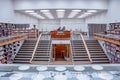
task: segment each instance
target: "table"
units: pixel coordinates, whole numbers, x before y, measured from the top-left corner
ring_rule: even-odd
[[[57,71],[65,71],[66,69],[67,68],[63,66],[59,66],[54,69]]]
[[[86,69],[82,66],[74,66],[74,70],[77,71],[84,71]]]
[[[46,66],[38,66],[36,69],[39,71],[45,71],[49,68]]]
[[[27,65],[22,65],[24,66],[19,66],[18,69],[21,70],[27,70],[31,67]]]
[[[92,65],[92,68],[95,70],[103,70],[103,67],[99,65]]]

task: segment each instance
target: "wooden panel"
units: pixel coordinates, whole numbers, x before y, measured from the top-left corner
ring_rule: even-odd
[[[104,24],[88,24],[88,27],[89,35],[92,36],[95,34],[93,33],[97,33],[106,31],[106,26],[108,25]]]
[[[60,60],[60,61],[64,61],[64,57],[66,54],[67,48],[65,44],[56,44],[56,51],[55,49],[56,53],[55,51],[56,55],[55,57],[57,61]]]
[[[50,34],[51,34],[51,38],[70,38],[70,31],[51,31]]]

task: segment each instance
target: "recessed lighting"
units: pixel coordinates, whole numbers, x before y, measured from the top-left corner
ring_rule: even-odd
[[[54,19],[54,18],[50,12],[43,12],[45,13],[42,13],[50,19]]]
[[[81,12],[81,10],[71,10],[74,12]]]
[[[93,13],[88,12],[87,13],[83,13],[89,15]]]
[[[64,12],[57,12],[58,19],[59,18],[63,18],[64,16]]]
[[[36,13],[32,12],[34,13],[28,13],[31,14],[38,14]]]
[[[64,12],[66,10],[55,10],[58,12]]]
[[[49,10],[40,10],[40,12],[49,12]]]
[[[80,14],[78,13],[82,11],[80,10],[71,10],[73,11],[69,14],[68,18],[72,18],[76,16],[78,14]]]
[[[35,11],[31,10],[26,10],[25,12],[29,13],[33,13]]]
[[[97,10],[89,10],[86,12],[97,12]]]
[[[65,10],[56,10],[58,18],[63,18],[65,13]]]

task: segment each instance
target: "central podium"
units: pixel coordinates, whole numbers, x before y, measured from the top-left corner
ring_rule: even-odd
[[[71,54],[70,50],[71,52],[70,47],[70,34],[71,36],[70,31],[64,30],[63,31],[59,30],[53,30],[55,31],[51,31],[50,33],[52,40],[52,54],[51,54],[53,59],[55,60],[53,61],[68,61],[70,58]]]
[[[61,39],[66,38],[70,38],[70,31],[65,30],[63,31],[59,31],[55,30],[50,32],[51,38],[63,38]]]

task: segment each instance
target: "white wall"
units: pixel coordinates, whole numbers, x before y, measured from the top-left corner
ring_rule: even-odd
[[[39,23],[39,28],[42,32],[42,30],[45,31],[49,31],[58,29],[58,27],[61,27],[66,26],[66,29],[69,30],[78,30],[87,31],[87,27],[84,26],[86,26],[85,21],[84,19],[60,19],[58,20],[40,20]]]
[[[86,18],[86,21],[84,22],[89,23],[107,23],[116,22],[120,22],[120,8],[119,10],[120,4],[120,0],[108,0],[108,8],[107,12],[102,12],[104,13],[99,14]]]
[[[110,22],[108,23],[113,22],[120,22],[120,0],[109,0],[109,3],[107,17],[107,22]]]
[[[37,19],[27,15],[16,12],[15,11],[14,22],[14,23],[25,24],[30,24],[33,29],[33,25],[36,25],[38,28],[38,20]]]
[[[4,22],[8,23],[9,21],[9,23],[13,22],[14,17],[14,13],[12,0],[0,0],[0,22]]]
[[[63,26],[67,26],[65,27],[69,30],[76,30],[87,31],[87,28],[85,26],[85,20],[83,19],[61,19],[61,23],[60,21],[62,27]]]
[[[60,20],[40,20],[39,23],[39,30],[42,31],[49,31],[57,29],[60,25]]]
[[[109,0],[14,0],[14,6],[15,10],[31,9],[57,9],[55,8],[60,9],[77,9],[75,8],[80,9],[107,9],[107,1]]]
[[[107,23],[107,11],[105,11],[100,13],[99,13],[95,15],[88,17],[85,19],[85,23],[88,23],[86,24],[91,23]]]

